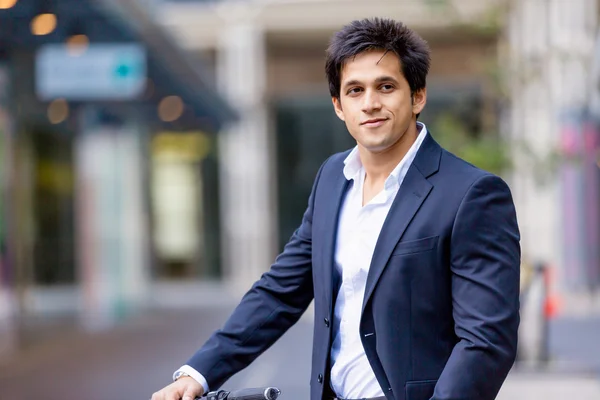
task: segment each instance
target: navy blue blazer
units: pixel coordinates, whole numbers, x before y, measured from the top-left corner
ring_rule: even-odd
[[[463,161],[445,150],[428,134],[411,165],[387,216],[374,251],[361,312],[360,334],[366,355],[388,400],[490,400],[495,398],[515,359],[519,318],[520,238],[511,192],[504,181]],[[252,287],[227,321],[187,363],[204,375],[212,389],[218,388],[231,376],[247,366],[295,323],[314,299],[315,315],[310,400],[322,400],[328,382],[334,295],[333,261],[339,209],[348,185],[343,172],[345,153],[337,153],[324,162],[317,175],[302,222],[272,266]]]

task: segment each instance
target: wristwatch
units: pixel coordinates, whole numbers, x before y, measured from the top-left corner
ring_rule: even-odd
[[[179,379],[179,378],[187,376],[188,377],[192,377],[189,374],[183,371],[178,371],[174,374],[173,379],[175,381]]]

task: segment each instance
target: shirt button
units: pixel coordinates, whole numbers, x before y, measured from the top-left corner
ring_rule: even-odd
[[[325,326],[328,327],[330,326],[330,323],[328,319],[326,318],[325,317],[324,322]]]
[[[324,375],[320,374],[318,376],[318,382],[321,383],[323,382],[323,376]]]

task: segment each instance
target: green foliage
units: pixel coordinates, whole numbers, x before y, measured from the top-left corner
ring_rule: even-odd
[[[498,175],[509,173],[516,167],[518,161],[519,169],[525,169],[532,174],[536,184],[541,187],[555,180],[560,166],[568,163],[575,165],[583,161],[578,158],[568,158],[557,148],[535,149],[525,140],[506,139],[496,131],[487,131],[473,132],[461,118],[464,113],[457,108],[444,111],[428,123],[438,142],[451,152],[478,167]],[[465,33],[471,36],[497,38],[500,57],[491,57],[481,66],[487,78],[488,95],[493,97],[497,105],[507,108],[511,97],[510,82],[515,80],[524,85],[543,74],[544,58],[530,60],[527,68],[512,70],[506,61],[510,52],[508,43],[504,35],[511,2],[499,2],[489,7],[475,20],[464,21],[460,17],[452,0],[424,0],[433,15],[444,14],[451,23],[451,27],[447,28],[455,33]],[[459,98],[455,103],[460,105]]]
[[[445,148],[457,156],[478,167],[485,170],[498,175],[508,171],[512,166],[509,147],[495,132],[481,132],[476,135],[469,135],[467,129],[456,115],[449,113],[443,113],[435,119],[432,129],[438,142]]]

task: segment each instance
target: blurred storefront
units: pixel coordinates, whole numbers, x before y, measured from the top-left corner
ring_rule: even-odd
[[[587,167],[569,166],[568,155],[561,153],[562,131],[573,131],[572,115],[585,115],[592,85],[589,75],[593,45],[598,39],[598,0],[580,0],[564,2],[499,0],[477,2],[460,0],[396,2],[384,0],[347,0],[241,1],[162,0],[160,21],[186,48],[213,60],[216,80],[231,103],[242,112],[239,122],[218,138],[222,165],[223,260],[226,276],[244,287],[267,268],[300,221],[316,170],[328,154],[351,147],[352,142],[332,110],[323,69],[324,54],[330,34],[351,20],[369,17],[389,17],[399,19],[422,34],[432,48],[432,68],[428,80],[428,104],[421,117],[437,138],[453,151],[464,139],[488,138],[486,151],[467,154],[478,164],[502,175],[512,187],[520,222],[524,262],[548,264],[555,271],[562,290],[575,292],[599,290],[600,262],[598,250],[599,205],[597,199],[598,168],[592,161],[598,145],[592,139],[592,121],[576,121],[577,140],[588,136]]]
[[[0,212],[0,355],[8,351],[13,345],[15,340],[12,316],[14,308],[14,300],[11,294],[11,284],[12,277],[8,266],[7,249],[9,237],[6,223],[8,215],[4,212]],[[6,165],[5,161],[9,154],[8,150],[11,138],[8,134],[12,129],[12,121],[9,115],[8,109],[9,97],[9,77],[7,68],[5,62],[0,61],[0,162]],[[0,187],[0,210],[6,210],[8,187],[8,175],[6,168],[2,168],[0,179],[2,183]]]
[[[561,311],[583,313],[591,307],[598,309],[600,296],[600,171],[598,160],[600,154],[598,96],[600,6],[598,0],[575,0],[568,2],[547,2],[541,1],[511,2],[511,12],[507,21],[510,62],[511,119],[509,132],[517,150],[525,148],[525,152],[516,152],[513,191],[518,209],[525,254],[531,261],[545,263],[551,272],[550,288]]]
[[[154,22],[144,6],[135,1],[0,0],[0,159],[2,163],[2,188],[0,222],[0,330],[11,324],[19,325],[39,315],[79,315],[85,326],[100,329],[147,305],[152,283],[173,279],[214,279],[220,276],[217,164],[214,134],[235,116],[195,64]]]
[[[359,1],[307,1],[263,2],[166,0],[162,2],[159,22],[171,31],[184,47],[212,61],[215,80],[231,104],[239,111],[240,119],[218,138],[221,163],[223,271],[227,279],[244,288],[268,267],[300,222],[315,175],[321,163],[332,153],[350,148],[354,144],[344,125],[334,114],[324,72],[324,53],[332,33],[353,19],[375,16],[397,17],[424,35],[432,47],[433,63],[428,83],[428,107],[421,117],[439,137],[443,121],[449,117],[460,122],[452,126],[470,136],[477,136],[497,129],[499,114],[490,62],[498,58],[501,27],[497,22],[498,2],[419,2],[400,3],[381,0]],[[443,3],[457,5],[449,10]]]

